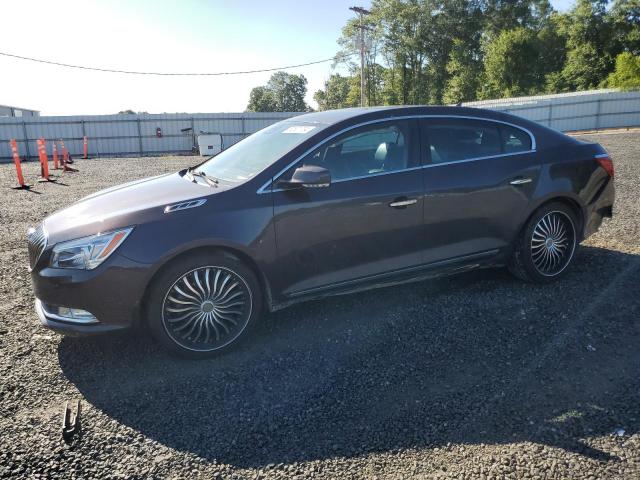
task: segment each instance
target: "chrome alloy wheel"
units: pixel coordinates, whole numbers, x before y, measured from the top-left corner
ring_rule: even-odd
[[[252,304],[251,291],[247,283],[240,275],[225,267],[205,266],[190,271],[181,276],[169,289],[164,299],[162,307],[162,319],[164,328],[171,339],[185,349],[196,351],[212,351],[226,346],[238,337],[246,327],[251,316]]]
[[[575,246],[575,231],[573,223],[569,216],[563,212],[559,211],[552,211],[543,216],[536,225],[533,231],[531,242],[531,257],[534,266],[539,273],[545,276],[555,276],[562,272],[570,262],[574,252]]]

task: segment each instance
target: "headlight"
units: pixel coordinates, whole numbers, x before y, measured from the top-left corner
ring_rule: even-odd
[[[83,269],[90,270],[95,268],[110,256],[126,238],[134,227],[130,227],[110,232],[81,238],[57,244],[54,246],[50,266],[58,268]]]

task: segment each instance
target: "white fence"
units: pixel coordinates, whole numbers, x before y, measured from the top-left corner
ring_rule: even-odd
[[[612,128],[636,127],[640,125],[640,92],[622,92],[615,90],[595,90],[562,94],[489,100],[464,103],[464,106],[476,107],[502,111],[529,119],[563,132]]]
[[[127,114],[92,116],[58,116],[26,118],[0,118],[0,159],[6,160],[11,158],[9,139],[16,139],[21,158],[37,158],[36,139],[44,137],[47,141],[48,153],[51,154],[51,141],[61,139],[72,155],[79,156],[83,150],[83,137],[88,136],[88,150],[90,156],[129,155],[156,155],[164,153],[190,153],[194,144],[194,135],[202,132],[222,134],[223,146],[227,147],[245,136],[280,120],[294,116],[301,113],[279,113],[211,113],[189,114]]]
[[[190,153],[194,144],[193,133],[218,133],[222,135],[224,148],[231,145],[245,136],[273,123],[301,113],[289,112],[285,113],[227,113],[114,115],[92,116],[63,116],[20,118],[0,118],[0,159],[7,160],[11,158],[9,139],[16,138],[21,158],[35,158],[37,154],[36,139],[43,137],[50,141],[62,138],[72,155],[82,155],[82,137],[88,136],[89,156],[130,155],[156,155],[164,153]],[[507,112],[532,120],[561,131],[594,130],[609,128],[632,127],[640,126],[640,92],[621,92],[614,90],[597,90],[564,94],[470,102],[463,105]]]

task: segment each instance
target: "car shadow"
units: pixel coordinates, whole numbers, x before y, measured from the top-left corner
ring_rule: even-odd
[[[196,362],[169,358],[143,335],[129,334],[87,339],[63,338],[58,353],[62,372],[92,406],[117,421],[169,447],[240,467],[253,467],[412,448],[427,448],[458,444],[502,444],[525,441],[554,446],[602,461],[617,461],[616,456],[589,445],[588,438],[611,434],[620,427],[630,434],[638,431],[640,416],[639,342],[640,338],[640,256],[582,246],[573,267],[561,281],[542,286],[521,283],[502,270],[486,270],[297,305],[267,316],[251,341],[219,358]]]

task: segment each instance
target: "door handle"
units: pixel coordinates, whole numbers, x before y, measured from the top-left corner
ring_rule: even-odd
[[[417,203],[417,199],[398,198],[389,204],[390,207],[395,208],[404,208],[407,206],[412,205]]]
[[[515,179],[509,182],[512,185],[521,185],[526,184],[532,182],[532,179],[530,178],[517,178],[519,179]]]

